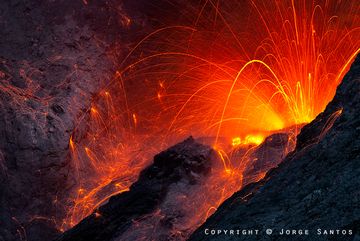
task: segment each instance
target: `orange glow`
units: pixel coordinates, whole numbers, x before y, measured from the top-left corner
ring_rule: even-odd
[[[260,135],[247,135],[245,139],[245,143],[248,144],[253,144],[257,145],[261,144],[264,140],[264,137]]]
[[[70,135],[69,144],[69,145],[72,151],[74,150],[75,146],[73,141],[73,137],[71,136]]]
[[[318,138],[320,141],[323,138],[326,133],[330,130],[334,123],[341,115],[343,111],[343,110],[341,107],[340,109],[331,114],[329,118],[327,120]]]
[[[137,117],[135,113],[133,113],[132,117],[133,117],[134,124],[136,127],[137,123]]]
[[[241,138],[240,137],[236,137],[232,139],[232,146],[237,146],[241,144],[242,142],[241,143]]]
[[[70,198],[70,207],[61,228],[66,229],[74,225],[114,195],[126,191],[137,178],[141,170],[151,163],[153,155],[189,136],[213,138],[212,145],[216,151],[219,163],[214,165],[211,175],[204,185],[201,195],[193,200],[193,218],[183,225],[190,230],[199,226],[227,198],[242,187],[245,169],[251,164],[251,154],[269,134],[285,128],[310,122],[322,111],[333,97],[337,87],[360,49],[360,5],[353,1],[324,0],[317,4],[313,1],[267,1],[263,0],[233,1],[221,1],[212,0],[203,2],[199,9],[190,8],[187,12],[191,22],[179,20],[178,25],[163,27],[147,35],[130,49],[125,58],[119,61],[119,68],[114,74],[112,81],[92,103],[86,133],[80,143],[70,138],[69,143],[76,172],[78,188]],[[323,136],[341,114],[340,110],[334,113],[324,128]],[[244,147],[244,155],[236,158],[230,154]],[[254,173],[253,181],[264,177],[266,172]],[[122,16],[123,25],[131,25],[129,16]]]
[[[247,135],[243,141],[240,137],[236,137],[232,139],[232,146],[247,145],[247,144],[260,145],[264,140],[265,139],[263,135]]]
[[[93,114],[97,113],[97,112],[96,108],[92,107],[91,107],[90,111],[91,109],[91,113],[95,113]]]

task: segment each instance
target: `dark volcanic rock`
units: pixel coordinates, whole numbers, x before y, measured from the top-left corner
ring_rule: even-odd
[[[256,181],[255,179],[257,178],[259,174],[263,174],[272,168],[276,167],[284,158],[289,151],[293,150],[294,145],[292,141],[290,141],[290,133],[275,133],[265,138],[264,142],[259,145],[249,156],[250,161],[247,165],[245,170],[243,174],[243,185]]]
[[[59,233],[55,228],[64,216],[67,197],[77,182],[73,174],[73,167],[69,154],[69,139],[80,119],[87,120],[86,116],[94,94],[98,92],[100,87],[109,80],[115,71],[113,60],[114,56],[108,53],[109,49],[119,41],[120,32],[125,30],[117,18],[121,13],[116,4],[110,5],[109,1],[92,1],[86,5],[87,1],[37,1],[10,0],[12,1],[0,1],[0,170],[0,240],[9,241],[13,240],[44,241]]]
[[[57,241],[103,241],[112,240],[117,237],[120,236],[130,228],[135,220],[141,218],[145,215],[153,213],[157,209],[158,209],[170,190],[173,184],[183,183],[189,188],[197,183],[211,171],[211,161],[214,157],[214,152],[210,147],[196,143],[192,137],[184,141],[155,156],[153,164],[141,172],[139,179],[130,188],[130,190],[121,194],[111,197],[108,203],[102,206],[91,215],[70,230],[64,233]],[[170,223],[164,219],[163,222],[165,226]]]
[[[325,111],[318,116],[314,121],[304,127],[299,135],[295,151],[288,155],[279,167],[268,172],[264,179],[256,183],[250,184],[223,203],[215,213],[190,237],[190,241],[207,240],[328,240],[360,240],[360,188],[360,115],[360,56],[358,56],[339,87],[333,100],[328,105]],[[205,235],[203,230],[208,229],[232,229],[236,230],[249,229],[260,229],[260,234],[256,236],[228,235]],[[309,229],[309,236],[278,236],[281,228],[288,229]],[[347,234],[352,230],[353,235],[317,235],[317,229],[345,229]],[[264,233],[267,228],[273,229],[273,234],[269,236]]]

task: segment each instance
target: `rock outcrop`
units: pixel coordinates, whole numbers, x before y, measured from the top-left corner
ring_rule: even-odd
[[[209,208],[218,203],[221,196],[223,185],[229,185],[226,178],[220,176],[225,172],[222,162],[217,154],[211,147],[199,143],[191,137],[184,141],[155,156],[153,164],[142,172],[137,182],[132,185],[129,191],[113,196],[108,203],[99,208],[73,228],[63,234],[58,241],[77,240],[98,241],[114,240],[118,241],[133,240],[168,240],[179,241],[186,240],[194,230],[205,218]],[[262,144],[257,147],[250,145],[246,145],[234,151],[232,157],[240,163],[240,158],[247,161],[242,164],[250,163],[244,175],[243,182],[248,182],[257,178],[260,173],[265,173],[268,169],[277,165],[283,158],[289,147],[289,135],[285,133],[277,133],[266,138]],[[237,178],[237,183],[241,186],[242,180]]]
[[[63,234],[57,241],[102,241],[113,240],[117,238],[120,240],[130,240],[121,237],[129,229],[134,229],[133,225],[141,222],[145,215],[156,215],[155,211],[161,209],[162,204],[169,201],[179,189],[183,186],[185,190],[189,190],[201,182],[203,177],[207,176],[211,169],[211,163],[216,157],[213,150],[208,146],[196,143],[192,137],[190,137],[184,141],[155,156],[153,164],[141,172],[139,179],[130,188],[130,190],[121,194],[111,197],[108,203],[100,207],[91,215],[86,218],[73,228]],[[165,227],[171,225],[171,218],[168,212],[168,217],[154,216],[158,220],[162,219],[161,224]],[[129,234],[135,236],[130,239],[140,239],[141,233],[134,232]]]

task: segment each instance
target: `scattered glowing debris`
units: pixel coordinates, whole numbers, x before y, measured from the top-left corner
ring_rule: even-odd
[[[95,107],[91,107],[90,110],[92,114],[94,114],[98,113],[97,109]]]
[[[133,113],[132,118],[133,116],[133,120],[135,127],[137,124],[137,117],[135,113]]]
[[[215,149],[219,156],[221,169],[213,175],[217,178],[208,183],[207,196],[198,207],[196,226],[218,207],[221,202],[242,186],[242,174],[248,163],[246,158],[234,159],[219,147],[230,143],[221,143],[221,137],[232,138],[230,144],[234,147],[241,145],[259,145],[264,141],[265,135],[250,133],[253,129],[270,131],[313,120],[316,115],[322,111],[334,94],[337,86],[359,50],[359,30],[357,25],[352,25],[347,16],[343,19],[341,14],[351,12],[359,7],[345,4],[339,5],[333,0],[314,6],[302,5],[303,1],[299,1],[292,5],[284,1],[253,1],[249,4],[254,7],[249,16],[253,28],[246,26],[247,34],[255,37],[248,41],[242,34],[237,13],[223,15],[222,4],[213,10],[224,21],[215,23],[222,27],[223,36],[210,40],[203,37],[202,27],[170,26],[155,31],[137,43],[115,73],[114,83],[110,88],[112,95],[106,92],[90,110],[92,114],[88,131],[82,143],[74,142],[71,135],[69,143],[77,170],[92,167],[96,174],[90,178],[82,172],[78,172],[81,194],[74,197],[74,205],[68,209],[68,215],[61,228],[66,229],[74,225],[113,195],[123,192],[136,180],[141,170],[148,165],[153,155],[165,149],[166,143],[180,141],[185,135],[216,136]],[[341,114],[341,110],[332,114],[321,135],[327,131]],[[213,20],[203,15],[200,22],[213,26]],[[128,16],[122,16],[123,26],[129,26],[132,22]],[[269,6],[278,9],[278,13],[268,11]],[[207,49],[212,49],[210,59],[207,54]],[[262,178],[266,173],[260,173],[256,178]],[[161,43],[172,42],[171,47]],[[138,128],[129,128],[134,123]],[[234,61],[234,56],[242,56]],[[114,184],[111,180],[121,180]],[[214,34],[218,35],[219,31],[215,29]],[[102,193],[108,187],[108,193]],[[240,129],[242,133],[233,132]],[[204,1],[211,5],[212,1]],[[225,5],[232,2],[224,1]],[[145,127],[143,132],[138,131]]]
[[[72,151],[75,149],[75,146],[72,135],[71,134],[69,141],[69,145]]]
[[[95,211],[97,212],[94,212],[95,219],[96,218],[98,218],[102,216],[99,212]]]

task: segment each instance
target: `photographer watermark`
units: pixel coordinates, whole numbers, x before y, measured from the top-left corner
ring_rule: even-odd
[[[308,229],[295,229],[275,228],[253,229],[223,229],[209,228],[205,228],[203,233],[207,236],[219,236],[223,235],[228,236],[242,236],[265,235],[269,235],[292,236],[308,236],[312,235],[323,236],[349,236],[353,235],[353,230],[349,229],[326,229],[322,228]]]

